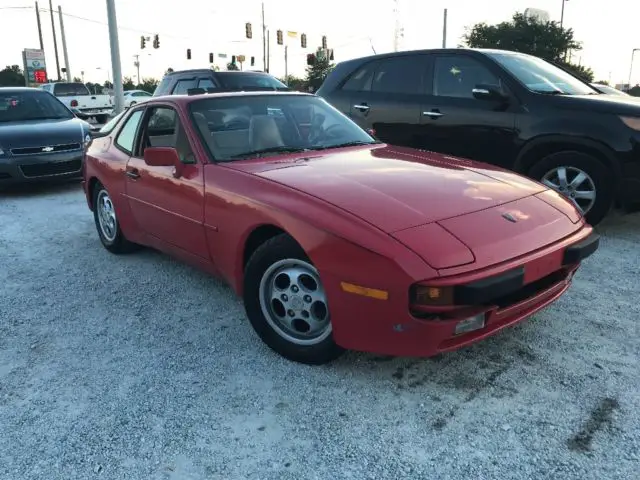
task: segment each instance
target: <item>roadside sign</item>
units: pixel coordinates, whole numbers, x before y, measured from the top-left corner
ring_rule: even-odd
[[[238,62],[243,63],[245,62],[245,56],[243,55],[238,55],[237,58]]]
[[[42,84],[47,83],[46,65],[44,51],[39,49],[24,49],[22,53],[25,79],[25,85],[33,87]]]

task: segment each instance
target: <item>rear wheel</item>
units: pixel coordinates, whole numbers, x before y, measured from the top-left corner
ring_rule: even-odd
[[[95,225],[101,242],[106,249],[112,253],[118,254],[127,253],[136,250],[139,246],[127,240],[122,231],[119,224],[113,202],[107,190],[102,184],[98,183],[94,189],[92,201]]]
[[[247,315],[258,336],[273,350],[288,359],[305,364],[323,364],[334,360],[345,351],[333,342],[330,312],[327,297],[318,272],[304,251],[290,236],[283,234],[269,240],[259,247],[251,257],[245,270],[244,291],[244,304]]]
[[[584,215],[590,224],[596,225],[604,219],[612,207],[614,194],[613,183],[613,175],[610,169],[595,157],[585,153],[574,151],[565,151],[551,154],[533,165],[528,175],[563,195]]]

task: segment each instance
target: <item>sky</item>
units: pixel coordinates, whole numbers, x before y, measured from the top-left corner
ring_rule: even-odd
[[[136,79],[135,55],[139,55],[140,77],[160,78],[167,68],[179,69],[208,67],[209,53],[215,53],[216,64],[224,68],[226,61],[217,54],[245,55],[247,67],[251,56],[255,56],[255,68],[262,69],[261,0],[234,0],[230,2],[213,2],[209,0],[181,0],[177,2],[160,2],[156,0],[115,0],[121,60],[123,75]],[[275,31],[281,29],[289,45],[287,66],[289,75],[303,76],[306,66],[306,54],[314,51],[325,34],[336,61],[393,50],[395,18],[393,0],[325,0],[307,3],[291,0],[265,0],[265,22],[270,32],[270,71],[281,78],[285,73],[285,47],[276,44]],[[628,81],[632,48],[640,48],[640,30],[636,27],[640,12],[640,3],[636,0],[610,0],[596,4],[595,0],[565,0],[564,25],[573,29],[577,40],[582,41],[584,49],[571,59],[593,68],[597,79],[619,84]],[[547,11],[552,20],[560,20],[563,0],[398,0],[400,23],[405,31],[399,49],[439,48],[442,44],[443,10],[448,9],[447,47],[457,47],[467,27],[479,22],[495,23],[507,20],[516,12],[530,7]],[[112,78],[106,7],[106,0],[53,0],[60,67],[64,66],[58,7],[62,8],[70,70],[74,77],[84,76],[84,81],[101,82]],[[0,0],[0,68],[14,64],[22,65],[21,52],[23,48],[39,48],[39,43],[34,0]],[[47,67],[50,77],[56,77],[54,46],[48,0],[40,0],[39,5]],[[140,50],[140,36],[160,35],[160,49],[153,49],[150,40],[144,50]],[[288,38],[287,31],[307,34],[308,49],[301,49],[299,38]],[[640,50],[637,54],[631,84],[640,83]],[[245,39],[245,22],[252,22],[253,40]],[[192,60],[186,58],[187,47],[192,50]]]

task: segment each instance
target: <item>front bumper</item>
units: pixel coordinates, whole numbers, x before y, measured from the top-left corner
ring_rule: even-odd
[[[581,261],[596,251],[600,239],[590,227],[585,227],[567,239],[518,259],[486,269],[448,277],[441,277],[427,283],[434,285],[455,287],[457,306],[417,311],[410,306],[410,295],[389,295],[388,300],[376,300],[349,294],[332,289],[331,306],[335,341],[344,348],[386,355],[427,357],[469,345],[530,317],[556,300],[568,289]],[[456,328],[463,320],[480,315],[485,318],[483,326],[467,333],[456,334]]]
[[[0,157],[0,186],[6,186],[18,184],[48,181],[64,180],[72,178],[80,178],[82,174],[83,150],[74,150],[76,151],[39,155],[28,155]]]

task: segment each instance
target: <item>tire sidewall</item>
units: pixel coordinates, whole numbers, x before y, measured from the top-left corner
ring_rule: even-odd
[[[596,190],[596,201],[592,208],[585,216],[586,220],[593,225],[600,223],[606,216],[612,207],[614,196],[613,173],[606,165],[596,158],[588,154],[576,151],[565,151],[552,154],[535,163],[531,168],[529,172],[529,176],[539,181],[552,169],[562,166],[578,168],[588,174],[594,182]]]
[[[283,338],[269,323],[265,317],[260,304],[260,296],[259,287],[264,274],[271,265],[279,261],[287,259],[297,259],[313,264],[301,247],[290,237],[285,234],[271,239],[257,249],[250,259],[245,270],[243,293],[245,311],[253,328],[263,342],[273,350],[284,357],[294,361],[310,364],[321,364],[326,363],[338,357],[344,351],[333,341],[333,335],[314,345],[297,345]]]
[[[98,183],[94,189],[92,201],[94,208],[93,207],[94,220],[100,241],[106,249],[112,252],[117,252],[123,249],[125,240],[122,233],[116,212],[116,235],[113,241],[108,240],[104,235],[99,222],[98,205],[98,199],[100,192],[104,191],[108,194],[113,204],[113,199],[107,189],[102,184]],[[115,203],[114,208],[115,210]]]

